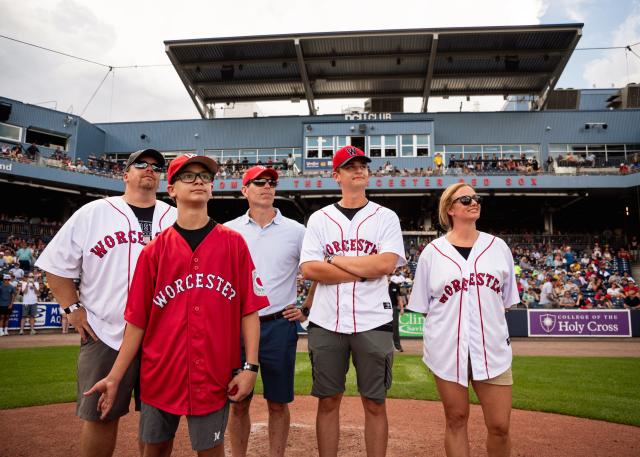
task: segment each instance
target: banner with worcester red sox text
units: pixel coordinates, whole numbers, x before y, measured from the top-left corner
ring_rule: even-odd
[[[631,337],[631,318],[629,310],[535,310],[529,309],[528,314],[528,335],[538,337]]]

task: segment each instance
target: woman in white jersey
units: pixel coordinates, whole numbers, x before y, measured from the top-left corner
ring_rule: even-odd
[[[487,429],[487,452],[489,456],[507,456],[510,452],[509,426],[511,407],[511,349],[507,325],[504,315],[505,309],[519,302],[513,260],[510,250],[501,238],[476,230],[476,221],[480,218],[481,200],[473,188],[463,183],[457,183],[448,187],[442,194],[439,205],[439,221],[447,231],[446,235],[431,242],[423,251],[419,259],[408,309],[426,314],[424,329],[424,361],[434,375],[439,394],[442,400],[446,417],[445,448],[447,456],[469,456],[467,425],[469,414],[469,396],[468,387],[471,382],[481,404]]]

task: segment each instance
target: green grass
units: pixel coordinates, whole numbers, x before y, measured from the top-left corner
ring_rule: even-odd
[[[640,390],[637,383],[640,378],[640,358],[624,358],[514,357],[513,368],[514,375],[513,404],[515,408],[551,412],[640,426]],[[75,366],[78,347],[51,347],[47,348],[11,349],[0,350],[0,409],[75,401]],[[407,398],[425,400],[439,400],[433,379],[417,355],[398,355],[394,360],[393,385],[389,393],[390,398]],[[309,394],[311,387],[310,363],[307,353],[299,353],[297,357],[295,390],[297,394]],[[354,367],[349,370],[346,395],[357,395]],[[259,380],[255,392],[262,393],[262,387]],[[472,394],[472,401],[477,403],[477,399]]]

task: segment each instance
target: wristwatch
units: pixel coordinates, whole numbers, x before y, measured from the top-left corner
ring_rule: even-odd
[[[308,317],[309,317],[310,312],[310,308],[304,306],[300,306],[299,308],[303,316]]]
[[[81,303],[77,302],[76,302],[63,309],[63,310],[65,313],[66,314],[70,314],[76,311],[82,307]]]
[[[259,365],[255,364],[252,364],[246,361],[242,367],[243,372],[244,371],[252,371],[257,373],[259,370]]]

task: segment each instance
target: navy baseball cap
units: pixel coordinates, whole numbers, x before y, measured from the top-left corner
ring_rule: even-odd
[[[345,146],[336,151],[333,157],[333,171],[335,171],[339,168],[345,165],[350,161],[357,158],[362,159],[367,163],[372,162],[370,158],[366,156],[364,152],[358,148],[354,146]]]

